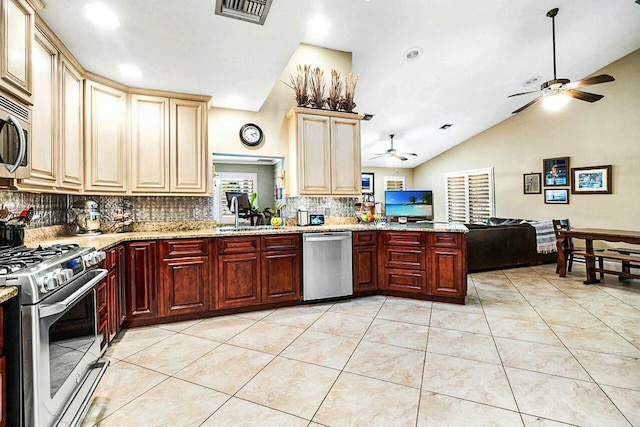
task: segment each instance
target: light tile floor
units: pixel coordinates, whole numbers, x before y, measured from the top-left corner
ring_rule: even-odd
[[[563,280],[555,275],[555,264],[474,274],[469,276],[467,306],[377,296],[347,301],[263,311],[124,331],[106,353],[111,363],[84,418],[84,426],[399,426],[640,426],[640,281],[620,282],[609,276],[602,285],[583,286],[583,271],[576,271]]]

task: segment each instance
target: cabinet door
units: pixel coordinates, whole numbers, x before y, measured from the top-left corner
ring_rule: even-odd
[[[0,86],[29,104],[33,101],[32,75],[32,52],[34,36],[34,11],[28,4],[26,0],[0,0],[0,7],[0,57],[1,61],[0,68]]]
[[[207,176],[209,157],[207,145],[206,119],[207,115],[206,103],[198,101],[171,99],[170,106],[170,127],[171,131],[170,138],[170,191],[178,193],[207,193]]]
[[[361,166],[360,143],[360,120],[341,118],[331,118],[331,192],[335,195],[348,195],[361,196]]]
[[[61,111],[59,148],[60,158],[60,166],[58,186],[63,189],[79,191],[83,186],[84,165],[83,152],[83,80],[81,75],[72,63],[65,57],[61,55],[60,68],[60,83]]]
[[[131,142],[130,146],[131,160],[131,168],[130,187],[132,192],[169,192],[169,99],[160,97],[137,95],[131,95]]]
[[[161,274],[161,288],[162,292],[161,301],[161,316],[169,316],[179,314],[205,311],[209,309],[209,284],[208,257],[195,257],[191,258],[173,259],[163,262]]]
[[[262,253],[262,302],[265,303],[285,301],[300,301],[300,258],[299,251],[274,251]]]
[[[297,137],[298,153],[297,159],[298,177],[298,193],[302,195],[307,194],[319,195],[324,194],[331,194],[331,159],[330,136],[330,118],[325,116],[319,116],[303,114],[299,114],[297,120],[298,133]]]
[[[6,426],[6,364],[6,360],[3,355],[0,359],[0,427]]]
[[[261,278],[260,265],[260,253],[244,253],[242,254],[218,255],[218,279],[216,285],[216,308],[224,308],[239,307],[259,304],[261,301],[260,282]]]
[[[85,189],[89,191],[126,192],[126,128],[127,94],[111,87],[90,81],[86,81],[85,92]]]
[[[457,249],[431,247],[429,257],[429,277],[428,294],[435,295],[457,297],[464,297],[466,294],[466,272],[464,266],[464,257],[461,249]]]
[[[127,316],[129,320],[140,318],[155,318],[158,314],[158,293],[156,275],[156,269],[157,251],[155,242],[135,242],[127,245],[127,290],[126,295],[128,307],[127,312]]]
[[[51,189],[57,184],[58,140],[58,133],[59,125],[57,120],[59,111],[57,101],[57,74],[58,52],[54,45],[41,33],[37,30],[33,52],[34,90],[36,94],[32,110],[32,121],[30,139],[30,146],[28,151],[29,163],[31,170],[29,178],[25,178],[22,183],[30,187],[43,187]]]
[[[119,331],[119,310],[118,301],[119,287],[117,270],[114,269],[107,274],[107,292],[108,298],[107,307],[108,315],[107,313],[108,323],[108,341],[110,343]]]
[[[127,307],[126,284],[126,254],[124,245],[120,245],[115,248],[116,254],[116,269],[118,277],[118,314],[119,318],[118,327],[118,331],[121,330],[123,325],[127,318]]]
[[[376,290],[378,288],[377,283],[377,248],[374,246],[353,246],[353,273],[354,293]]]

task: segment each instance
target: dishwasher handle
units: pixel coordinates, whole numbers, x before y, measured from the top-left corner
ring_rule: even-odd
[[[334,241],[351,240],[352,236],[350,232],[344,233],[346,232],[339,232],[335,233],[308,233],[303,235],[303,240],[306,242],[317,242]]]

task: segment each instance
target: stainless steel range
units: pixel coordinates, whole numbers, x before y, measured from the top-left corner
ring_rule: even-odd
[[[15,424],[27,427],[69,426],[77,424],[82,411],[88,402],[108,363],[100,361],[100,338],[97,331],[97,322],[95,285],[107,275],[106,270],[98,269],[97,265],[105,256],[104,252],[72,245],[55,245],[44,248],[19,247],[0,249],[0,285],[15,286],[19,287],[22,352],[21,356],[22,376],[20,422]]]

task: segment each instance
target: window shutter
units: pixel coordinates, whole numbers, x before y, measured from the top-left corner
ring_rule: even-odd
[[[217,208],[216,219],[220,220],[222,215],[231,215],[228,205],[226,194],[228,192],[240,192],[247,193],[250,198],[252,193],[256,192],[257,186],[257,173],[218,172],[215,179],[216,185],[216,198],[218,199],[216,204]]]
[[[491,168],[478,170],[468,171],[446,174],[447,217],[448,221],[453,222],[476,223],[486,223],[487,219],[494,215],[493,183],[492,180],[493,172]]]
[[[405,188],[405,177],[384,177],[384,185],[385,191],[403,191]]]

